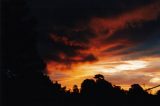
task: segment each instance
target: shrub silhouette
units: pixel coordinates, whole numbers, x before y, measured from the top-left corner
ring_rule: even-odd
[[[73,88],[73,94],[76,94],[74,95],[79,94],[79,90],[77,85],[74,85]]]
[[[95,84],[96,84],[94,80],[92,79],[87,79],[83,81],[81,85],[81,94],[84,95],[89,95],[90,96],[94,94],[95,88]]]
[[[156,95],[160,96],[160,91],[159,89],[156,93]]]
[[[103,79],[104,81],[104,76],[100,74],[97,74],[93,77],[97,80]]]

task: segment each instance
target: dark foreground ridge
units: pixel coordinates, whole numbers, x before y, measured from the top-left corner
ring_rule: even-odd
[[[4,84],[3,95],[4,106],[104,106],[141,106],[145,105],[150,106],[158,106],[159,102],[160,94],[160,90],[154,95],[147,93],[139,84],[135,84],[131,85],[131,87],[128,92],[124,90],[119,86],[112,85],[112,84],[104,79],[103,75],[97,74],[99,75],[95,75],[94,79],[87,79],[82,82],[81,87],[79,90],[76,84],[73,87],[73,91],[67,90],[66,89],[66,88],[61,86],[58,82],[52,83],[47,76],[43,76],[43,75],[39,73],[35,73],[30,76],[25,78],[26,77],[16,78],[17,79],[7,77],[7,76],[3,77],[6,83]]]

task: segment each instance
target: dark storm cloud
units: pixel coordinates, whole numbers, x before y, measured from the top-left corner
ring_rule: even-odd
[[[139,25],[134,27],[129,27],[123,30],[121,30],[115,33],[114,36],[109,37],[111,38],[106,39],[106,42],[109,42],[115,40],[121,39],[125,39],[129,40],[131,44],[133,44],[134,45],[129,48],[124,49],[126,50],[121,51],[118,53],[116,54],[118,55],[129,54],[133,54],[128,57],[132,58],[136,58],[144,56],[148,56],[157,55],[160,53],[159,44],[160,46],[160,30],[159,32],[160,26],[160,18],[156,19],[158,20],[148,21],[150,22],[141,23],[139,27]],[[109,49],[108,51],[109,53],[109,50],[123,49],[123,46],[127,45],[125,43],[122,47],[122,45],[115,47]]]
[[[83,42],[81,43],[86,42],[88,42],[89,39],[95,37],[96,35],[88,28],[87,28],[88,26],[81,23],[81,24],[76,25],[78,26],[70,27],[61,27],[57,28],[58,26],[55,28],[54,27],[51,33],[58,35],[60,37],[67,37],[68,40],[73,41],[80,43]]]
[[[104,51],[105,52],[110,52],[118,50],[125,48],[127,47],[124,45],[118,45],[116,46],[115,46]]]
[[[34,11],[33,11],[35,16],[43,23],[62,25],[69,25],[73,24],[77,21],[82,20],[80,19],[86,20],[91,17],[95,16],[104,17],[111,17],[122,13],[133,9],[138,7],[143,6],[157,1],[159,0],[141,0],[137,1],[133,0],[120,0],[122,1],[116,0],[51,0],[40,1],[38,0],[33,0],[29,2],[29,3]]]
[[[94,55],[90,54],[86,56],[83,60],[84,61],[96,61],[97,59]]]
[[[96,61],[97,59],[93,54],[89,53],[85,54],[87,53],[83,53],[79,52],[82,50],[86,50],[88,49],[87,46],[83,45],[85,43],[78,42],[75,38],[74,40],[68,39],[70,38],[66,34],[66,36],[63,35],[57,36],[53,34],[53,35],[50,36],[50,45],[47,45],[49,46],[42,48],[48,50],[46,51],[41,52],[43,53],[42,55],[44,56],[46,61],[55,61],[59,63],[70,64],[80,62],[89,62]]]
[[[156,40],[157,36],[152,36],[152,32],[156,31],[159,27],[159,18],[157,18],[159,10],[158,5],[159,4],[158,0],[138,0],[140,1],[132,0],[120,0],[122,1],[114,0],[58,0],[48,1],[50,0],[42,1],[33,0],[28,2],[33,10],[33,15],[35,15],[39,21],[39,27],[38,29],[40,33],[39,42],[39,50],[42,57],[47,61],[56,61],[60,63],[67,63],[95,61],[99,58],[92,52],[91,53],[89,49],[93,47],[98,48],[102,48],[105,46],[113,44],[118,44],[108,48],[102,52],[111,52],[123,49],[127,49],[136,45],[137,49],[138,44],[146,41],[146,40],[154,37]],[[127,51],[121,51],[121,53],[127,53]],[[97,37],[101,36],[102,41]],[[98,45],[97,41],[103,44]],[[128,52],[132,52],[132,50],[128,50]],[[106,35],[108,37],[102,37]]]
[[[127,49],[124,51],[120,52],[120,54],[130,54],[130,55],[125,57],[125,59],[133,59],[145,57],[153,56],[157,57],[155,56],[160,56],[160,47],[159,49],[160,41],[160,32],[157,28],[157,31],[153,32],[155,33],[149,34],[151,36],[143,42],[139,43],[139,45],[136,45],[132,47]]]
[[[150,21],[146,22],[141,22],[136,24],[132,23],[132,25],[128,25],[128,27],[126,29],[122,30],[116,32],[114,36],[110,36],[114,38],[110,38],[113,39],[120,37],[118,38],[124,38],[122,39],[129,38],[127,39],[136,43],[143,41],[144,41],[153,37],[159,37],[157,36],[152,36],[152,34],[158,30],[159,30],[160,26],[160,17],[155,20]]]

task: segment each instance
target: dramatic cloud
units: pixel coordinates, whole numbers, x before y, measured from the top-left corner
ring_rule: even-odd
[[[159,78],[159,74],[157,71],[155,73],[148,70],[159,70],[159,61],[154,58],[159,58],[160,50],[159,46],[160,44],[160,6],[159,8],[160,3],[159,0],[151,0],[141,1],[129,0],[119,1],[109,0],[105,1],[101,0],[92,2],[89,0],[84,1],[79,0],[75,2],[70,2],[66,1],[61,4],[60,1],[55,1],[53,7],[55,8],[48,7],[50,11],[45,13],[49,17],[47,18],[40,14],[39,20],[44,20],[45,19],[48,24],[47,31],[45,30],[42,31],[44,35],[40,35],[38,46],[40,53],[47,65],[46,70],[52,81],[58,80],[64,85],[70,86],[77,83],[79,84],[83,79],[88,78],[92,76],[97,73],[101,73],[105,75],[107,79],[115,84],[128,85],[132,83],[139,83],[137,82],[148,84],[148,86],[155,85]],[[44,7],[44,11],[47,11]],[[154,63],[157,66],[153,66]],[[155,77],[152,76],[154,73]],[[43,23],[40,24],[44,25]]]

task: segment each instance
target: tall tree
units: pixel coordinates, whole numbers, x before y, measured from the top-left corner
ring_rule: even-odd
[[[44,65],[42,61],[39,57],[36,49],[36,41],[37,35],[35,31],[36,23],[35,19],[29,14],[29,8],[27,8],[27,5],[25,1],[23,0],[3,0],[2,11],[2,21],[3,29],[2,44],[3,50],[2,54],[3,60],[3,65],[5,69],[10,70],[15,73],[18,74],[24,74],[30,70],[37,69],[43,69]]]

